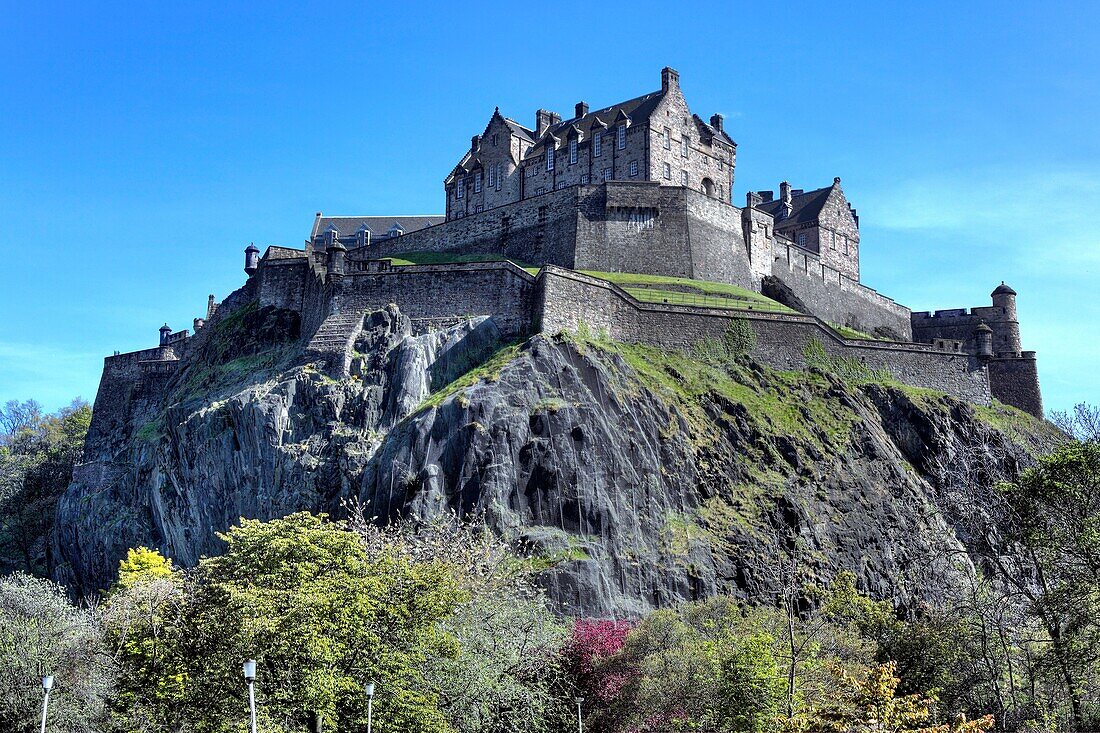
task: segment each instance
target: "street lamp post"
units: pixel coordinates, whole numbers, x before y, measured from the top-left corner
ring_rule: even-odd
[[[42,678],[42,687],[44,691],[44,698],[42,710],[41,727],[40,726],[41,733],[45,733],[46,729],[47,715],[49,696],[54,684],[54,679],[52,675],[49,675]]]
[[[585,698],[580,696],[576,696],[575,700],[577,707],[578,733],[583,733],[582,703],[583,703]]]
[[[372,705],[375,688],[375,682],[368,682],[365,686],[365,692],[368,698],[368,718],[367,733],[372,733]]]
[[[257,733],[256,714],[254,691],[254,684],[256,677],[256,661],[250,659],[245,662],[243,666],[244,676],[248,685],[249,697],[250,719],[251,733]]]

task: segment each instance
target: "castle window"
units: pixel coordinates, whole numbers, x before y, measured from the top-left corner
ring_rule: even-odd
[[[593,157],[600,157],[602,150],[602,136],[599,131],[596,131],[593,136],[592,142],[593,150]]]
[[[633,177],[637,176],[638,172],[638,164],[636,160],[632,160],[629,164],[629,176]]]
[[[483,205],[479,204],[478,204],[475,209],[475,213],[481,213],[483,210]]]
[[[663,168],[664,178],[667,180],[671,180],[671,165],[667,162],[663,164]]]
[[[480,193],[482,189],[482,177],[480,173],[474,177],[474,193]]]
[[[798,246],[805,248],[807,245],[807,233],[797,233],[797,242]]]
[[[496,147],[498,142],[498,135],[494,133],[491,137],[491,143],[493,147]]]
[[[835,251],[836,249],[836,231],[830,231],[831,237],[830,248]]]
[[[603,169],[603,181],[612,181],[613,175],[612,168],[608,167]]]
[[[541,195],[546,193],[546,188],[544,187],[538,187],[536,190],[536,195]]]
[[[689,186],[689,181],[688,172],[683,170],[681,172],[681,186]]]
[[[494,187],[495,181],[495,166],[490,166],[488,169],[488,185],[490,188]]]
[[[547,143],[546,164],[546,171],[552,171],[555,167],[555,150],[552,143]]]
[[[580,180],[581,185],[585,185],[589,184],[590,180],[590,176],[586,173],[581,175]]]
[[[687,137],[683,136],[681,139],[681,153],[682,157],[687,158],[689,155],[689,142]]]
[[[569,164],[577,164],[577,147],[578,143],[576,138],[572,138],[569,143]]]
[[[566,188],[567,183],[563,181],[559,181],[556,185],[556,190],[561,190],[565,188]]]
[[[496,179],[497,183],[496,186],[499,191],[501,184],[501,163],[497,163],[495,167],[496,169]]]
[[[626,124],[620,124],[617,129],[617,148],[621,150],[625,149],[626,141]]]
[[[456,190],[456,198],[460,199],[464,198],[465,182],[465,176],[460,176],[457,181]]]
[[[664,147],[667,151],[671,149],[671,129],[668,127],[664,127]]]

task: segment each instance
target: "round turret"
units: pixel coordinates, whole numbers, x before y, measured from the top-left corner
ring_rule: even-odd
[[[977,346],[977,355],[979,359],[985,360],[993,358],[994,354],[993,343],[993,329],[983,321],[975,328],[974,335]]]
[[[1010,320],[1016,320],[1016,291],[1002,281],[1000,285],[993,291],[991,295],[994,306],[1004,309],[1003,311]]]
[[[245,251],[245,265],[244,269],[247,275],[251,276],[258,271],[259,265],[259,249],[251,242]]]
[[[168,338],[172,332],[172,329],[165,323],[159,330],[160,338],[159,342],[162,346],[166,344]]]
[[[347,248],[333,232],[326,250],[328,256],[327,263],[327,272],[330,279],[340,279],[344,276],[345,259]]]

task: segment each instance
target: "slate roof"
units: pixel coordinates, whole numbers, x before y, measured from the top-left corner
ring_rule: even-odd
[[[405,234],[446,221],[444,215],[429,215],[425,216],[317,216],[310,237],[312,239],[334,226],[340,238],[353,237],[364,225],[370,230],[372,238],[382,238],[387,236],[392,228],[397,223]]]
[[[792,211],[790,215],[784,218],[780,218],[783,201],[779,199],[757,205],[757,208],[775,216],[775,229],[782,229],[801,224],[816,221],[832,190],[831,186],[819,189],[792,196]]]
[[[1005,283],[1003,280],[1000,285],[993,291],[991,295],[1000,295],[1004,294],[1013,295],[1017,295],[1016,291]]]
[[[525,158],[538,155],[551,137],[560,140],[565,139],[571,127],[576,126],[582,134],[589,135],[593,129],[600,129],[614,126],[621,113],[630,118],[632,125],[647,120],[665,93],[660,90],[590,112],[585,115],[568,119],[550,126],[539,141],[526,152]]]

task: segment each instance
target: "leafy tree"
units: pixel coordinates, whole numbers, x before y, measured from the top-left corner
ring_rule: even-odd
[[[43,699],[41,680],[46,674],[55,676],[55,686],[50,699],[48,725],[50,731],[77,733],[96,731],[102,719],[104,701],[111,686],[112,666],[102,647],[99,629],[92,611],[75,607],[56,584],[19,573],[0,578],[0,730],[12,733],[31,733],[38,730]]]
[[[1049,420],[1070,437],[1080,442],[1100,441],[1100,407],[1092,406],[1085,403],[1079,403],[1070,411],[1052,411]]]
[[[47,563],[47,537],[52,527],[57,501],[71,481],[73,468],[81,456],[92,412],[86,403],[77,401],[53,415],[43,415],[35,402],[19,404],[10,402],[0,413],[0,425],[7,431],[0,435],[0,568],[6,565],[44,576]]]
[[[318,714],[326,731],[365,728],[367,709],[363,683],[377,682],[375,729],[382,733],[393,730],[443,731],[448,727],[422,671],[429,656],[458,653],[453,636],[439,629],[439,622],[451,614],[462,597],[452,574],[439,562],[414,563],[391,547],[370,554],[359,537],[341,525],[302,512],[268,523],[248,519],[222,536],[227,545],[224,555],[203,560],[197,569],[195,595],[188,611],[187,650],[189,673],[186,697],[198,731],[230,731],[246,706],[240,664],[249,657],[258,660],[257,697],[265,730],[295,730]]]
[[[188,598],[184,579],[159,552],[145,548],[131,549],[120,565],[119,577],[103,605],[103,621],[107,646],[118,664],[119,674],[117,689],[110,706],[115,729],[131,733],[159,733],[177,730],[183,719],[183,704],[188,674],[184,646]]]

